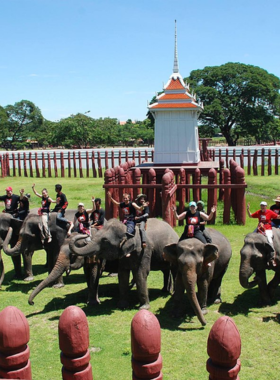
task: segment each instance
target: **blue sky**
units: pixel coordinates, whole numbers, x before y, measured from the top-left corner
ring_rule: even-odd
[[[88,115],[94,118],[105,117],[115,117],[120,120],[144,120],[147,112],[147,102],[151,100],[156,91],[160,91],[172,73],[174,54],[174,20],[177,19],[177,32],[179,71],[183,77],[187,77],[192,70],[224,64],[228,62],[238,62],[259,66],[280,78],[280,39],[279,26],[280,4],[279,0],[262,1],[258,0],[203,0],[199,1],[179,0],[0,0],[0,42],[1,49],[0,72],[0,105],[5,106],[24,99],[34,102],[41,110],[44,117],[49,120],[57,120],[79,112],[91,111]]]

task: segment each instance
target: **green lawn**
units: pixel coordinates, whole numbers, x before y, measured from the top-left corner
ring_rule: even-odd
[[[221,221],[221,213],[218,213],[216,228],[228,238],[232,247],[233,255],[222,285],[223,304],[219,305],[211,305],[206,317],[207,325],[203,328],[193,313],[186,296],[185,300],[186,316],[180,319],[171,319],[172,299],[170,295],[163,295],[160,290],[163,282],[162,273],[152,272],[147,280],[150,291],[151,310],[158,318],[161,326],[163,366],[164,379],[169,380],[189,379],[188,380],[208,379],[206,368],[208,334],[214,322],[222,315],[232,316],[240,332],[242,342],[240,378],[248,380],[279,380],[278,336],[280,332],[278,299],[280,299],[280,290],[276,292],[275,303],[269,307],[262,308],[258,306],[259,297],[257,288],[246,290],[239,285],[238,275],[239,267],[239,252],[243,244],[244,236],[255,228],[256,220],[248,219],[245,226],[230,225],[225,227]],[[35,306],[30,306],[27,301],[31,291],[47,274],[44,267],[45,259],[44,250],[34,253],[33,267],[35,278],[32,284],[13,280],[13,271],[10,258],[3,254],[3,258],[6,270],[5,280],[0,292],[1,302],[1,310],[10,304],[17,307],[26,315],[30,328],[30,343],[33,379],[56,380],[61,378],[61,368],[57,329],[59,317],[65,308],[70,305],[80,306],[86,314],[89,322],[91,359],[94,380],[121,379],[131,379],[131,363],[130,330],[131,321],[136,312],[138,303],[135,288],[130,292],[131,310],[119,311],[116,307],[118,296],[117,278],[104,275],[100,282],[100,297],[102,304],[96,308],[87,306],[85,302],[87,293],[82,270],[71,273],[65,280],[65,288],[59,289],[47,288],[35,298]],[[104,199],[103,179],[90,179],[68,178],[62,179],[48,178],[35,180],[37,192],[47,186],[51,197],[55,197],[54,184],[61,183],[69,201],[69,208],[76,208],[78,201],[83,201],[86,207],[91,207],[91,195]],[[257,210],[261,199],[266,199],[269,205],[273,203],[272,199],[279,194],[279,177],[247,177],[246,180],[248,185],[246,198],[251,204],[251,212]],[[11,184],[16,194],[21,187],[30,192],[33,178],[9,178],[1,180],[0,194],[4,194],[5,187]],[[31,196],[31,207],[39,207],[40,198]],[[183,227],[177,227],[176,231],[181,235]]]

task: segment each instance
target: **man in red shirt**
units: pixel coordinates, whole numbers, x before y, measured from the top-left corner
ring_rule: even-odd
[[[274,212],[271,210],[267,209],[267,202],[263,201],[260,204],[261,209],[253,213],[250,212],[250,205],[248,202],[247,207],[247,212],[249,217],[252,218],[257,218],[259,219],[259,223],[257,228],[254,232],[260,232],[264,234],[267,238],[268,241],[274,249],[273,241],[272,220],[273,219],[280,219],[280,215],[278,215]],[[274,260],[275,255],[275,251],[272,257],[269,258],[269,261],[273,264],[271,265],[276,266],[275,259]]]

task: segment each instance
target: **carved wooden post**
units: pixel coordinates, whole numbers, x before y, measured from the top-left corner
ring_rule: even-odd
[[[79,149],[78,156],[79,164],[79,168],[80,178],[83,178],[83,168],[82,161],[81,152]]]
[[[59,339],[59,346],[61,350],[61,363],[63,364],[62,371],[62,380],[93,380],[92,369],[90,362],[89,341],[89,331],[87,319],[85,313],[78,306],[70,306],[65,309],[60,318],[58,327]]]
[[[149,151],[145,150],[145,162],[149,161],[148,160],[148,152]]]
[[[65,177],[65,173],[64,158],[64,154],[62,150],[60,153],[60,161],[61,173],[61,177],[63,178]]]
[[[245,225],[246,221],[246,213],[245,192],[245,186],[243,188],[237,189],[236,194],[236,201],[237,205],[236,210],[236,215],[235,215],[237,223],[240,224]],[[239,166],[237,166],[236,171],[236,183],[245,185],[245,177],[244,169],[243,169]]]
[[[42,152],[42,177],[45,178],[46,176],[46,172],[45,157],[44,152]]]
[[[224,159],[222,159],[219,161],[220,169],[219,183],[222,184],[224,183]],[[220,201],[224,200],[224,189],[222,188],[220,189],[219,190],[219,199]]]
[[[40,173],[38,159],[38,154],[39,153],[35,152],[35,161],[36,173],[36,177],[38,178],[40,177]]]
[[[163,175],[162,180],[162,217],[164,221],[165,221],[173,227],[177,224],[176,223],[174,219],[174,214],[172,210],[172,207],[175,203],[175,194],[177,187],[174,182],[174,174],[171,170],[167,169],[166,168],[166,173]]]
[[[74,175],[75,179],[77,177],[77,173],[76,160],[76,153],[77,152],[73,151],[73,163]]]
[[[21,161],[20,154],[19,152],[17,156],[18,162],[18,175],[21,176]]]
[[[47,153],[48,167],[48,177],[52,177],[51,170],[51,164],[50,153]]]
[[[241,150],[240,159],[240,164],[241,168],[244,168],[244,149]]]
[[[258,174],[257,159],[258,161],[258,152],[256,148],[254,152],[253,163],[253,172],[254,176],[257,176]]]
[[[97,178],[97,174],[95,162],[95,152],[93,149],[92,154],[92,164],[93,178]]]
[[[89,178],[89,154],[88,150],[84,153],[86,153],[86,178]]]
[[[30,356],[30,351],[27,344],[30,338],[29,327],[27,320],[23,313],[20,310],[13,306],[9,306],[0,312],[0,321],[1,319],[0,328],[0,378],[9,379],[17,379],[32,380],[31,367],[29,358]]]
[[[12,153],[13,167],[13,174],[14,178],[16,175],[16,164],[15,155],[16,154]]]
[[[234,160],[230,160],[230,164],[231,182],[232,184],[236,184],[236,169],[238,165]],[[234,213],[236,216],[238,204],[237,203],[237,198],[236,193],[237,195],[237,191],[236,189],[232,189],[231,192],[231,202]]]
[[[186,173],[186,184],[190,184],[191,182],[191,174],[187,172]],[[190,202],[190,190],[188,187],[186,190],[186,202]]]
[[[106,149],[105,154],[105,169],[108,169],[109,168],[108,161],[108,152]]]
[[[261,176],[264,176],[265,168],[265,161],[264,148],[262,148],[261,153]]]
[[[201,182],[201,174],[200,169],[196,168],[194,173],[194,177],[193,184],[200,184]],[[200,189],[195,189],[194,187],[193,192],[193,200],[196,202],[200,200],[201,198],[201,193]]]
[[[108,220],[112,218],[113,216],[113,202],[110,201],[112,200],[108,197],[107,192],[111,192],[112,194],[112,190],[109,188],[105,188],[105,218]],[[111,169],[109,169],[105,171],[104,176],[104,180],[105,184],[112,184],[113,176],[112,178],[112,173]]]
[[[186,190],[186,188],[182,188],[177,192],[178,194],[178,199],[179,205],[178,210],[178,214],[181,214],[185,209]],[[186,183],[186,173],[183,167],[179,169],[180,175],[180,179],[179,181],[180,185],[185,185]],[[180,220],[178,223],[180,226],[184,224],[184,220]]]
[[[247,159],[247,172],[249,176],[251,173],[251,152],[248,148]]]
[[[142,151],[138,150],[138,165],[142,164],[141,163],[141,152]]]
[[[25,152],[24,152],[23,156],[24,166],[24,176],[27,177],[28,177],[27,170],[26,154]]]
[[[111,167],[113,168],[115,166],[114,159],[114,151],[112,148],[111,155]]]
[[[226,167],[229,167],[229,153],[227,148],[226,151]]]
[[[223,223],[225,224],[229,224],[230,220],[231,199],[231,188],[225,188],[224,191],[224,204]],[[227,167],[223,170],[224,174],[224,184],[228,184],[229,185],[231,184],[231,180],[230,171]]]
[[[217,205],[217,189],[215,188],[213,189],[208,189],[208,193],[207,210],[208,216],[211,212],[211,209],[213,205]],[[211,168],[209,171],[208,176],[208,184],[211,185],[211,184],[216,185],[217,183],[217,173],[215,169]],[[214,213],[213,218],[207,223],[210,224],[215,224],[216,214],[217,213]]]
[[[153,187],[148,189],[148,198],[150,201],[149,207],[150,213],[150,217],[154,217],[155,215],[156,196],[156,188]],[[151,185],[155,185],[156,183],[156,173],[154,169],[152,168],[150,169],[149,170],[149,182]]]
[[[269,149],[268,152],[268,175],[271,175],[272,174],[271,161],[271,149]]]
[[[102,163],[101,158],[100,151],[98,151],[98,159],[97,157],[98,161],[98,170],[99,178],[102,178]]]
[[[30,151],[28,157],[29,165],[29,169],[31,179],[33,177],[33,173],[32,160],[32,155]]]
[[[222,316],[214,324],[209,334],[207,346],[207,352],[210,358],[207,361],[206,367],[209,374],[209,380],[239,380],[239,374],[241,367],[241,363],[239,359],[241,351],[241,340],[239,332],[233,320],[227,316]]]
[[[236,161],[236,149],[233,149],[233,160]]]
[[[162,357],[160,353],[161,345],[161,337],[160,326],[157,318],[150,312],[146,310],[140,310],[134,317],[131,324],[131,339],[132,361],[132,379],[136,380],[140,379],[145,380],[159,380],[163,379],[162,368]]]
[[[138,187],[140,188],[134,188],[133,191],[133,198],[134,200],[137,196],[137,195],[141,193],[140,184],[141,186],[141,172],[140,168],[136,167],[133,174],[133,183],[140,186]]]
[[[126,148],[125,155],[125,162],[128,162],[129,160],[128,151]]]
[[[119,150],[119,158],[118,156],[119,161],[119,165],[121,165],[122,159],[122,152],[123,151]]]
[[[53,159],[54,163],[54,167],[55,177],[56,178],[58,177],[57,162],[56,152],[54,152]]]
[[[275,174],[278,175],[278,158],[279,156],[278,149],[276,149],[275,154]]]
[[[6,170],[6,175],[9,176],[10,176],[10,167],[9,154],[5,154]]]
[[[68,177],[71,178],[71,154],[69,150],[68,153]]]

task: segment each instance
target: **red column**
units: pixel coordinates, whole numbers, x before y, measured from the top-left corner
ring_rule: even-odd
[[[40,177],[40,173],[38,159],[38,155],[36,151],[35,153],[35,161],[36,173],[36,177],[38,178]]]
[[[95,163],[95,152],[93,149],[92,154],[92,158],[91,156],[92,162],[92,168],[93,174],[93,178],[97,178],[97,173]]]
[[[42,177],[45,178],[46,176],[45,165],[46,167],[45,162],[45,156],[43,152],[42,153]]]
[[[225,224],[229,224],[230,220],[231,199],[231,188],[225,188],[224,191],[224,204],[223,223]],[[227,167],[225,170],[224,168],[224,184],[231,184],[231,180],[230,171]]]
[[[71,154],[69,150],[68,153],[68,177],[71,178]]]
[[[18,162],[18,175],[21,176],[21,163],[20,154],[19,152],[17,156]]]
[[[161,335],[160,326],[157,318],[150,312],[146,310],[140,310],[134,317],[131,324],[131,339],[132,361],[132,380],[159,380],[163,379],[162,368],[162,358],[160,353],[161,345]]]
[[[278,175],[278,155],[279,157],[278,149],[276,149],[275,156],[275,175]]]
[[[136,167],[133,174],[133,183],[139,185],[139,188],[134,188],[133,191],[133,198],[134,200],[137,196],[137,195],[141,193],[140,184],[141,186],[141,172],[140,168]]]
[[[106,149],[105,154],[105,169],[108,169],[109,168],[108,161],[108,152]]]
[[[112,148],[111,157],[111,167],[113,168],[115,166],[114,161],[114,151]]]
[[[98,170],[99,178],[102,178],[102,163],[101,158],[100,151],[98,151]]]
[[[251,173],[251,152],[248,148],[247,159],[247,172],[249,176]]]
[[[113,191],[110,188],[106,188],[105,191],[105,218],[108,220],[112,218],[113,216],[113,204],[107,194],[107,192],[110,192],[112,195]],[[104,176],[104,180],[105,184],[112,184],[113,178],[111,169],[109,169],[105,171]]]
[[[222,184],[224,183],[224,159],[221,159],[219,162],[220,170],[219,183]],[[221,202],[224,198],[224,189],[222,188],[220,189],[219,190],[219,199]]]
[[[62,380],[93,380],[92,369],[90,362],[89,341],[89,331],[87,319],[85,314],[78,306],[70,306],[65,309],[60,318],[58,327],[59,339],[59,346],[61,350],[61,355],[60,357],[62,365]]]
[[[77,152],[73,151],[73,161],[74,175],[75,179],[77,177],[77,173],[76,162],[76,153]]]
[[[27,170],[26,154],[25,152],[24,152],[23,156],[24,160],[24,176],[27,177],[28,177]]]
[[[179,193],[178,198],[179,205],[178,214],[181,214],[185,209],[186,190],[186,188],[182,188],[176,193]],[[180,181],[179,181],[181,185],[185,185],[186,183],[186,173],[184,169],[182,168],[179,169],[180,173]],[[178,222],[180,226],[184,224],[184,220],[181,220]]]
[[[261,155],[261,176],[264,176],[265,166],[265,161],[264,148],[262,148]]]
[[[167,169],[166,168],[167,172],[163,175],[162,180],[162,217],[164,221],[165,221],[172,226],[172,227],[176,225],[176,223],[174,219],[174,214],[172,210],[172,207],[175,203],[175,192],[177,188],[177,187],[174,182],[174,174],[171,170]]]
[[[245,176],[244,169],[242,169],[239,165],[236,169],[236,183],[239,184],[243,184],[244,186],[244,187],[236,190],[236,205],[237,203],[236,212],[236,220],[238,224],[240,224],[245,225],[246,221],[246,211],[245,194]]]
[[[149,204],[150,217],[154,217],[155,215],[156,196],[156,188],[149,188],[148,191],[148,198],[150,203]],[[154,185],[156,184],[156,173],[154,169],[152,167],[149,171],[148,177],[149,179],[149,184]]]
[[[16,164],[15,155],[16,154],[12,153],[13,167],[13,174],[14,178],[16,175]]]
[[[208,215],[210,214],[212,206],[215,205],[217,205],[217,189],[215,188],[213,189],[208,189],[208,193],[207,210]],[[209,186],[211,184],[216,185],[217,183],[217,173],[215,169],[211,168],[209,171],[208,176],[208,182]],[[214,215],[211,221],[208,222],[208,224],[215,224],[216,213],[214,213]]]
[[[241,351],[241,340],[239,332],[233,320],[227,316],[222,316],[214,324],[209,334],[207,346],[207,352],[210,358],[207,360],[206,367],[209,374],[209,379],[214,380],[239,380],[239,374],[241,367],[241,363],[239,359]]]
[[[29,358],[30,356],[30,351],[27,344],[30,338],[29,327],[27,320],[23,313],[20,310],[13,306],[9,306],[0,312],[0,378],[9,379],[17,379],[32,380],[31,367]]]
[[[79,151],[78,154],[79,164],[79,168],[80,178],[83,178],[83,171],[82,162],[81,151]]]
[[[61,177],[63,178],[65,177],[65,173],[64,160],[64,154],[62,150],[60,153],[60,159],[61,173]]]
[[[33,173],[32,160],[32,155],[30,151],[29,153],[29,157],[28,155],[29,159],[29,165],[30,177],[32,178],[33,177]]]
[[[52,176],[51,171],[51,164],[50,153],[47,153],[48,165],[48,177],[51,177]]]
[[[201,182],[201,174],[200,169],[196,168],[194,174],[193,184],[200,184]],[[193,192],[193,200],[196,202],[200,200],[201,196],[201,194],[200,189],[195,189],[194,187]]]
[[[257,176],[258,175],[258,171],[257,164],[258,154],[257,149],[255,149],[253,161],[253,172],[254,176]]]
[[[54,151],[54,155],[53,158],[54,164],[55,178],[59,177],[58,176],[57,163],[56,151],[55,153]]]
[[[268,152],[268,175],[271,175],[272,174],[271,159],[271,149],[269,149]]]

